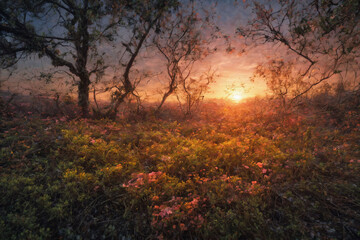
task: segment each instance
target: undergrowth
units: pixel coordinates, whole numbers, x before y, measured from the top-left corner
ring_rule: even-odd
[[[200,119],[180,122],[161,120],[129,123],[124,121],[90,120],[68,121],[48,118],[24,117],[2,118],[0,128],[0,231],[1,239],[353,239],[360,238],[360,136],[359,111],[348,112],[340,125],[334,125],[326,114],[318,115],[292,113],[280,118],[275,111],[256,114],[228,107],[212,117],[204,115]]]

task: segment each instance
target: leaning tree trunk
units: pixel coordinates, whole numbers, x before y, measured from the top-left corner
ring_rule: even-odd
[[[159,105],[156,110],[157,113],[161,111],[160,110],[168,97],[168,95],[169,97],[171,93],[168,92],[164,94],[162,99]]]
[[[170,87],[169,91],[168,91],[164,94],[160,103],[155,112],[157,114],[159,113],[167,98],[174,92],[175,88],[171,87]]]

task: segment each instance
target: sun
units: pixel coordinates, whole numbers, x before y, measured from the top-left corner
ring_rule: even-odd
[[[231,95],[231,100],[235,102],[239,102],[243,99],[243,95],[239,92],[236,92]]]

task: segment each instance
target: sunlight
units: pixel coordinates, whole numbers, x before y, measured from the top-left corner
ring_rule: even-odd
[[[243,97],[242,93],[238,92],[234,92],[230,97],[232,101],[236,102],[240,102],[243,98]]]

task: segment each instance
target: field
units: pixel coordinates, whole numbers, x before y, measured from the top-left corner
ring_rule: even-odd
[[[242,104],[209,104],[202,107],[202,111],[191,119],[183,119],[167,116],[160,118],[148,115],[145,119],[127,118],[116,121],[84,119],[70,120],[64,117],[47,117],[31,114],[17,114],[2,117],[0,123],[0,227],[1,239],[360,239],[360,109],[346,110],[339,117],[338,112],[320,111],[314,108],[304,106],[298,111],[281,112],[269,107],[266,103],[249,102]]]

